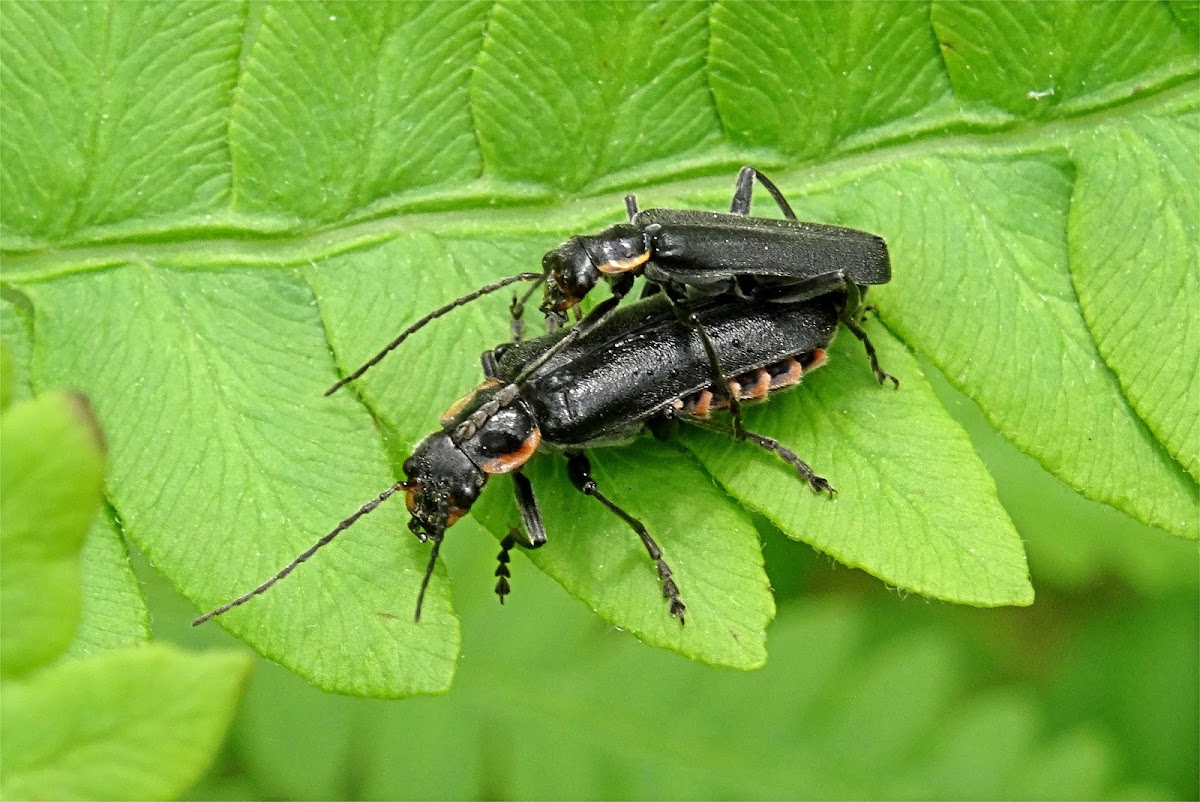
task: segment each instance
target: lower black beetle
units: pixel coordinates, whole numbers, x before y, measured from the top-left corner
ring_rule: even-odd
[[[559,347],[568,334],[560,331],[525,343],[503,345],[482,355],[486,381],[457,402],[442,416],[442,428],[421,441],[403,467],[406,478],[382,492],[259,587],[195,620],[197,625],[261,594],[391,495],[404,490],[411,519],[408,527],[422,541],[432,541],[433,548],[417,601],[416,620],[446,529],[469,511],[492,474],[512,473],[522,527],[513,529],[502,545],[496,591],[502,600],[509,591],[507,557],[514,544],[536,549],[548,539],[531,485],[520,469],[539,448],[566,452],[569,479],[580,492],[595,498],[635,530],[655,564],[671,614],[683,622],[686,608],[664,555],[643,524],[602,493],[591,476],[585,448],[627,441],[645,427],[681,420],[728,432],[732,428],[707,419],[711,410],[728,406],[713,384],[707,353],[696,329],[677,318],[667,298],[657,297],[624,307],[583,336]],[[770,392],[797,385],[804,373],[822,365],[846,301],[845,293],[832,293],[802,303],[756,304],[704,301],[694,308],[730,376],[728,394],[743,400],[764,400]],[[795,454],[771,438],[744,431],[744,438],[788,461],[815,492],[835,493],[832,487]]]

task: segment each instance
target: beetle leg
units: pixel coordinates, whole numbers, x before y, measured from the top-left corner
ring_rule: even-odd
[[[670,289],[666,288],[665,293],[673,310],[680,321],[698,333],[709,360],[718,393],[728,399],[728,408],[733,420],[733,430],[735,438],[741,439],[744,432],[739,394],[730,387],[730,380],[725,376],[716,350],[711,341],[705,328],[687,303],[686,297],[676,297]]]
[[[777,187],[761,173],[752,167],[746,166],[739,172],[731,205],[731,213],[738,215],[749,215],[753,186],[753,182],[756,178],[773,198],[783,214],[787,219],[796,220],[797,218],[789,203]]]
[[[883,370],[880,366],[876,351],[867,334],[850,316],[843,316],[842,321],[846,326],[863,344],[869,358],[871,367],[877,381],[882,385],[888,380],[892,381],[895,389],[899,388],[899,380],[893,375]]]
[[[657,414],[647,419],[645,423],[647,428],[654,437],[659,440],[668,440],[673,439],[678,429],[678,421],[679,411],[682,407],[682,401],[676,399],[677,407],[673,405],[666,407]]]
[[[749,297],[753,300],[777,303],[798,303],[839,291],[846,291],[849,295],[849,285],[854,284],[846,278],[845,270],[839,269],[816,275],[795,284],[781,287],[769,287],[750,285]]]
[[[765,449],[774,453],[794,467],[801,478],[808,482],[814,493],[826,492],[831,499],[835,497],[837,492],[825,478],[817,475],[807,463],[792,451],[772,438],[747,431],[745,439]]]
[[[511,328],[513,336],[513,342],[520,343],[523,338],[524,328],[523,315],[525,307],[529,299],[538,288],[539,284],[535,284],[523,295],[514,292],[512,302],[509,308],[511,319]]]
[[[643,524],[606,497],[598,489],[596,483],[590,474],[590,463],[583,452],[576,452],[569,455],[568,462],[568,474],[572,482],[579,491],[595,498],[629,525],[638,534],[655,565],[659,576],[663,584],[663,597],[668,600],[670,614],[678,618],[681,624],[685,623],[686,606],[680,597],[678,587],[658,545],[650,535]]]
[[[847,303],[841,315],[841,320],[856,338],[862,342],[867,353],[872,370],[878,383],[882,385],[888,380],[892,381],[895,389],[899,388],[899,380],[894,376],[886,372],[880,367],[876,351],[867,334],[859,323],[864,313],[864,307],[858,286],[852,282],[847,282]]]
[[[482,371],[487,379],[492,380],[496,380],[496,375],[498,371],[497,359],[493,350],[489,350],[482,353],[480,358]]]
[[[747,431],[743,433],[746,440],[776,455],[791,465],[815,493],[827,492],[831,499],[835,497],[837,492],[824,477],[817,475],[809,465],[794,452],[773,438]],[[729,434],[733,434],[729,428],[708,419],[687,415],[682,418],[700,427]]]
[[[586,333],[603,323],[619,304],[624,295],[615,293],[611,296],[598,304],[561,339],[539,357],[529,364],[513,381],[513,385],[519,385],[534,372],[560,351]]]
[[[625,195],[625,203],[629,221],[632,222],[634,218],[639,212],[637,200],[634,194]]]
[[[515,494],[517,505],[522,521],[525,536],[520,540],[520,544],[526,548],[531,549],[539,548],[547,542],[547,537],[544,523],[531,484],[519,469],[512,474],[515,487]]]

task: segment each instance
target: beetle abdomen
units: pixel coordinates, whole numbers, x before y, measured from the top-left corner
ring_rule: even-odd
[[[742,374],[729,380],[730,391],[743,401],[763,401],[769,394],[796,386],[805,374],[823,365],[827,359],[825,349],[815,349]],[[727,409],[728,399],[717,392],[714,385],[675,400],[670,404],[678,413],[706,418],[712,410]]]

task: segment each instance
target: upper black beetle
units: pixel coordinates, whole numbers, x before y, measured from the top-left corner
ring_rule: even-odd
[[[854,229],[799,221],[785,198],[771,181],[752,167],[743,167],[739,174],[729,214],[661,208],[638,210],[635,195],[626,196],[628,222],[616,224],[597,234],[574,236],[544,256],[542,265],[547,287],[543,311],[561,313],[575,306],[604,277],[620,295],[628,291],[628,276],[643,274],[652,283],[680,294],[690,290],[701,295],[731,295],[745,300],[788,302],[803,300],[852,285],[861,288],[890,282],[891,270],[887,246],[881,237]],[[749,217],[753,184],[756,179],[768,190],[787,220]]]
[[[584,336],[570,340],[563,330],[525,343],[499,347],[482,355],[486,381],[450,408],[442,418],[442,428],[421,441],[403,467],[406,477],[371,500],[261,586],[197,619],[197,625],[265,591],[360,518],[398,491],[405,491],[410,517],[409,529],[423,541],[433,541],[433,550],[418,598],[416,614],[419,621],[422,600],[446,529],[468,512],[492,474],[512,473],[522,525],[504,540],[496,590],[502,599],[508,591],[508,552],[516,543],[532,549],[546,543],[545,528],[530,484],[520,470],[539,447],[567,452],[569,477],[578,490],[595,498],[635,530],[655,563],[671,613],[683,621],[685,606],[663,553],[642,523],[600,492],[591,476],[584,448],[620,442],[646,427],[682,420],[728,432],[730,428],[707,419],[710,410],[724,404],[713,383],[707,354],[696,329],[679,320],[662,297],[623,307]],[[772,391],[794,386],[805,372],[821,365],[846,301],[846,294],[836,292],[803,302],[788,304],[742,304],[721,300],[700,302],[694,309],[731,377],[728,394],[744,400],[762,400]],[[743,438],[786,459],[815,492],[834,490],[795,454],[771,438],[744,431]]]
[[[793,303],[837,291],[847,295],[842,321],[864,344],[874,373],[880,384],[889,379],[898,387],[898,380],[881,369],[872,344],[860,324],[866,287],[889,282],[892,273],[886,243],[881,237],[854,229],[798,221],[787,200],[773,183],[754,168],[746,166],[739,172],[729,214],[675,209],[639,210],[635,195],[626,196],[628,222],[616,224],[597,234],[574,236],[544,256],[545,298],[541,311],[556,316],[576,306],[603,277],[610,284],[613,296],[597,306],[575,327],[574,336],[580,336],[604,318],[632,288],[634,277],[641,274],[648,281],[648,293],[664,292],[679,318],[697,329],[708,355],[717,387],[725,386],[723,366],[703,327],[690,312],[694,296],[728,296],[751,302]],[[763,184],[787,220],[749,217],[754,180]],[[736,433],[741,431],[740,409],[736,397],[728,396]]]

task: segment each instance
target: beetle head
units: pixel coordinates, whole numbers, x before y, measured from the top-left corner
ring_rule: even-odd
[[[564,312],[575,306],[596,284],[601,276],[586,249],[582,238],[576,236],[545,254],[542,263],[545,278],[545,299],[540,310],[544,313]]]
[[[445,530],[468,512],[484,487],[487,477],[453,441],[448,433],[438,432],[423,439],[403,466],[406,482],[406,503],[411,516],[408,528],[422,541],[429,539],[440,540]]]
[[[543,268],[546,279],[546,299],[542,307],[544,313],[561,313],[576,305],[595,285],[602,276],[612,276],[636,270],[646,263],[650,256],[646,233],[635,225],[624,223],[615,225],[594,236],[575,237],[546,254],[543,260]]]

